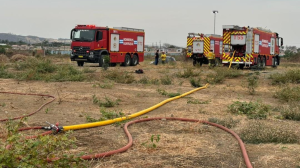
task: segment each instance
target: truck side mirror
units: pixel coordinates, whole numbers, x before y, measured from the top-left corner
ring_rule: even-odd
[[[283,38],[281,38],[281,46],[283,46]]]
[[[70,34],[70,38],[72,41],[72,34],[73,36],[74,29],[72,29]]]

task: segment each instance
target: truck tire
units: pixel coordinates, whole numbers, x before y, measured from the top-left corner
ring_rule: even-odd
[[[220,58],[216,58],[215,61],[215,66],[218,67],[220,66],[220,61],[221,63]]]
[[[197,62],[194,58],[193,62],[193,66],[194,66],[198,63]]]
[[[262,58],[261,57],[257,57],[257,68],[260,69],[262,68]]]
[[[127,54],[125,55],[125,59],[123,65],[124,67],[125,65],[125,67],[130,65],[131,59],[129,54]]]
[[[266,57],[262,57],[262,68],[264,69],[266,66]]]
[[[273,57],[272,60],[272,67],[276,68],[278,64],[277,58],[275,57]]]
[[[102,67],[104,63],[103,55],[100,55],[99,58],[98,63],[99,61],[99,67]]]
[[[138,63],[138,57],[135,53],[134,55],[131,59],[130,64],[132,66],[136,66]]]
[[[84,64],[84,62],[82,61],[77,61],[77,65],[79,66],[83,66]]]
[[[205,60],[201,59],[199,61],[200,68],[201,67],[204,61]]]

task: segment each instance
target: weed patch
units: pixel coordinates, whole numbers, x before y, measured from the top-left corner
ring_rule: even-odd
[[[100,106],[98,107],[113,107],[117,105],[119,105],[120,99],[118,99],[114,101],[109,98],[105,96],[104,101],[102,101],[99,99],[94,95],[93,96],[93,104],[96,104]]]
[[[247,79],[248,84],[247,85],[248,90],[251,95],[254,95],[255,94],[255,90],[258,86],[258,78],[259,77],[255,76],[251,75],[253,76],[249,76]]]
[[[216,118],[209,118],[208,121],[214,123],[221,125],[228,128],[232,128],[236,126],[239,122],[239,120],[235,120],[231,118],[220,119]]]
[[[172,80],[170,76],[166,75],[167,76],[162,76],[160,79],[161,84],[166,85],[171,85],[172,84]]]
[[[159,85],[160,83],[161,82],[157,79],[148,79],[148,78],[144,76],[144,77],[141,78],[138,82],[138,83],[145,84],[150,84]]]
[[[243,129],[242,130],[240,134],[244,142],[249,143],[257,144],[262,143],[299,143],[299,135],[298,135],[294,132],[285,126],[281,124],[279,125],[270,125],[266,124],[261,121],[252,121]]]
[[[291,120],[300,121],[300,106],[297,104],[290,104],[289,106],[285,107],[281,107],[279,110],[281,113],[283,119]]]
[[[106,82],[102,83],[103,84],[99,83],[93,84],[93,87],[99,87],[105,89],[112,89],[114,85],[113,83]]]
[[[59,66],[56,73],[51,75],[51,77],[46,80],[49,81],[54,81],[58,82],[69,81],[81,81],[85,80],[85,78],[84,74],[80,71],[74,68],[73,66],[69,65],[61,65],[63,66]]]
[[[0,78],[14,78],[14,75],[10,73],[7,71],[7,67],[3,65],[0,65]]]
[[[248,118],[253,119],[266,119],[270,109],[270,106],[263,104],[257,101],[255,102],[248,102],[250,103],[244,102],[236,101],[232,103],[234,104],[229,105],[228,108],[231,113],[236,114],[243,114],[247,115]]]
[[[201,87],[202,86],[201,83],[201,78],[200,77],[196,79],[195,78],[191,78],[190,80],[190,84],[194,87]]]
[[[8,121],[5,130],[0,130],[0,132],[7,132],[7,137],[4,141],[0,140],[0,152],[1,150],[0,159],[0,167],[34,167],[37,165],[40,167],[86,167],[86,162],[80,159],[80,155],[67,155],[69,149],[73,149],[76,148],[75,143],[76,139],[71,136],[71,132],[66,132],[66,133],[53,136],[54,135],[39,136],[34,139],[28,139],[22,134],[17,130],[20,126],[22,121],[16,122]],[[50,164],[47,160],[47,158],[53,158],[58,157],[61,159],[53,161]],[[10,146],[9,150],[6,149],[7,146]]]
[[[149,141],[142,143],[142,146],[149,148],[156,148],[157,146],[157,144],[160,140],[160,135],[152,135],[150,139],[149,140]]]
[[[287,86],[275,92],[274,97],[279,99],[283,101],[289,102],[294,101],[300,101],[300,87],[296,86],[298,87],[291,87]]]
[[[180,93],[176,92],[178,93],[169,93],[162,89],[157,89],[158,93],[165,96],[171,97],[175,97],[180,95]]]
[[[88,115],[86,117],[87,122],[94,122],[101,121],[110,120],[116,118],[124,117],[126,115],[120,111],[119,112],[115,111],[111,111],[104,109],[106,108],[102,108],[100,109],[101,117],[98,119],[93,118]]]
[[[193,72],[195,71],[191,68],[187,68],[187,69],[183,71],[183,73],[180,72],[176,74],[177,77],[182,78],[188,78],[198,76],[200,75],[200,72]]]
[[[115,70],[113,71],[107,71],[104,76],[106,78],[114,81],[118,83],[129,84],[134,82],[135,80],[133,75],[127,72],[121,71],[123,72],[120,72]]]
[[[278,84],[295,83],[300,83],[300,69],[295,69],[297,70],[290,70],[285,73],[282,74],[278,73],[272,74],[270,77],[271,80],[272,78],[272,84]]]
[[[214,68],[214,71],[216,72],[210,73],[208,74],[206,80],[209,83],[216,84],[220,84],[224,82],[225,78],[236,78],[242,75],[242,72],[236,69],[231,69],[227,70],[223,68],[219,67],[221,68]]]
[[[188,99],[187,102],[187,104],[208,104],[212,101],[211,100],[203,101],[201,101],[197,99]]]

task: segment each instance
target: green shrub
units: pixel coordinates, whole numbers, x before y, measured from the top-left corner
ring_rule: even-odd
[[[80,159],[80,155],[76,155],[68,154],[70,149],[76,149],[75,143],[76,139],[73,137],[71,137],[71,132],[67,132],[63,134],[53,135],[39,136],[34,139],[27,139],[25,135],[24,135],[17,131],[21,124],[21,122],[14,122],[10,121],[6,123],[6,130],[0,130],[0,132],[7,132],[7,138],[3,140],[0,140],[0,167],[6,168],[23,167],[86,167],[86,162]],[[58,160],[56,160],[50,163],[47,160],[47,158],[54,158],[56,157],[61,158]],[[10,145],[9,149],[5,148]]]
[[[171,85],[172,84],[172,80],[171,77],[170,77],[167,75],[163,76],[162,76],[160,80],[161,82],[161,84],[166,85]]]
[[[235,120],[231,118],[220,119],[216,118],[209,118],[208,121],[214,123],[221,125],[228,128],[232,128],[236,126],[239,122],[239,120]]]
[[[291,87],[287,86],[277,91],[276,92],[274,96],[274,97],[287,102],[294,101],[300,101],[300,87],[296,86],[298,87]]]
[[[93,103],[99,105],[99,107],[114,107],[115,105],[119,105],[120,100],[118,99],[115,101],[114,101],[109,98],[105,96],[104,101],[102,101],[99,99],[94,95],[93,96]]]
[[[53,64],[51,60],[42,58],[39,59],[35,58],[29,58],[22,62],[16,62],[14,65],[15,69],[18,70],[27,70],[29,69],[37,72],[38,73],[51,73],[55,71],[57,67]]]
[[[266,124],[261,121],[252,121],[246,126],[241,130],[240,136],[244,142],[249,143],[257,144],[262,143],[299,143],[299,139],[300,137],[287,126],[281,125],[283,124],[274,125],[270,125]]]
[[[181,95],[181,94],[177,92],[178,93],[169,93],[162,89],[157,89],[158,93],[165,96],[171,97],[175,97]]]
[[[280,111],[283,119],[291,120],[300,121],[300,106],[297,104],[292,104],[287,107],[284,107],[280,108]]]
[[[56,81],[60,82],[65,81],[81,81],[85,80],[86,77],[84,76],[83,72],[78,70],[72,66],[70,65],[62,65],[58,67],[57,72],[51,75],[50,78],[46,79],[49,81]]]
[[[101,117],[98,119],[96,119],[91,117],[87,115],[86,118],[87,122],[94,122],[101,121],[110,120],[116,118],[124,117],[126,115],[120,111],[119,112],[115,111],[111,111],[104,109],[106,108],[102,108],[100,109]]]
[[[255,92],[255,90],[258,86],[258,77],[256,76],[249,76],[247,79],[248,84],[247,87],[250,94],[253,95]]]
[[[270,108],[269,106],[261,103],[257,101],[255,102],[248,102],[250,103],[244,102],[236,101],[232,103],[234,104],[229,105],[228,108],[231,113],[238,114],[243,114],[247,115],[248,118],[253,119],[266,119],[269,112]]]
[[[176,76],[182,78],[186,78],[198,76],[200,75],[200,73],[194,72],[195,71],[191,68],[187,68],[183,73],[180,72],[176,74]]]
[[[14,75],[10,73],[7,71],[7,67],[3,65],[0,65],[0,78],[14,78]]]
[[[194,87],[199,87],[203,86],[200,84],[201,80],[200,76],[199,78],[195,79],[196,78],[191,78],[190,80],[190,84]]]
[[[228,70],[221,67],[219,68],[214,68],[214,71],[216,72],[210,73],[208,74],[206,80],[208,83],[215,84],[220,84],[224,82],[225,78],[236,78],[242,75],[242,72],[236,69],[230,69]]]
[[[282,74],[278,73],[272,74],[270,77],[271,80],[272,78],[272,84],[278,84],[295,83],[300,83],[300,69],[295,69],[297,70],[290,70],[285,73]]]
[[[115,70],[113,71],[107,71],[104,75],[105,78],[112,80],[118,83],[122,83],[127,84],[133,83],[135,80],[133,75],[128,73],[128,72],[121,71],[121,72]]]
[[[205,101],[201,101],[197,99],[188,99],[187,102],[187,104],[208,104],[212,101],[209,100]]]
[[[106,81],[105,82],[101,84],[99,83],[93,84],[93,87],[99,87],[105,89],[112,89],[114,85],[113,83],[110,83]]]

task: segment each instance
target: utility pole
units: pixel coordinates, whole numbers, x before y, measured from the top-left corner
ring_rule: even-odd
[[[214,35],[215,33],[215,28],[216,18],[216,14],[219,12],[217,10],[213,10],[214,16]]]
[[[159,43],[160,43],[160,50],[161,48],[161,39]]]

